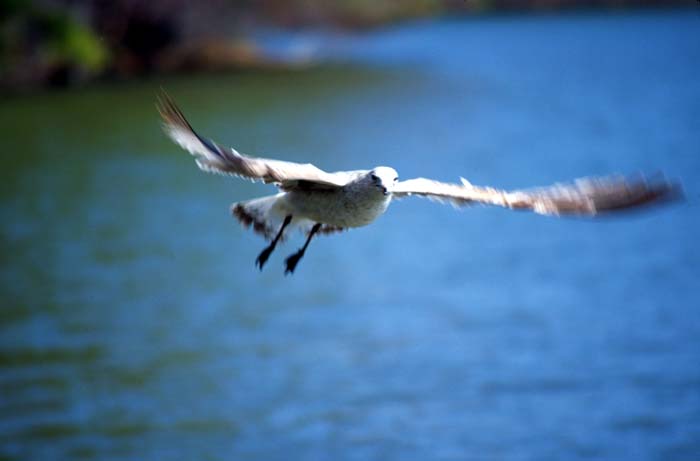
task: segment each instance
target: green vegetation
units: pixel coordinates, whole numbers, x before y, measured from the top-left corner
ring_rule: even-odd
[[[6,18],[0,25],[0,82],[4,85],[19,84],[64,83],[68,78],[84,80],[100,74],[109,63],[109,51],[98,38],[95,31],[89,24],[81,22],[69,10],[63,9],[39,7],[27,1],[15,0],[3,4],[0,10],[0,15]]]

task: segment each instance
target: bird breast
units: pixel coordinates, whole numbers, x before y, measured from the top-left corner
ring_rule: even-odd
[[[375,186],[367,187],[358,187],[352,184],[344,187],[326,190],[317,190],[307,191],[297,190],[286,193],[286,198],[292,214],[317,222],[339,227],[359,227],[369,224],[385,212],[391,200],[391,195],[384,195],[380,189]]]

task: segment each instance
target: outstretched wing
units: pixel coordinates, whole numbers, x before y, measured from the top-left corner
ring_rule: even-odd
[[[643,177],[629,178],[611,176],[599,178],[583,178],[567,184],[557,184],[547,187],[511,191],[475,186],[462,178],[462,184],[451,184],[420,178],[399,182],[393,190],[393,195],[399,198],[412,195],[417,195],[440,201],[447,201],[459,206],[478,203],[516,209],[530,210],[543,215],[593,215],[625,209],[679,197],[682,193],[679,186],[662,178],[651,179]]]
[[[164,131],[175,142],[194,156],[200,169],[209,172],[233,175],[253,180],[257,180],[267,183],[277,183],[284,189],[292,189],[300,186],[308,188],[333,188],[343,186],[353,178],[353,172],[328,173],[310,164],[303,164],[284,161],[250,157],[239,153],[235,149],[221,146],[210,140],[202,137],[196,133],[174,102],[166,93],[162,92],[157,102],[157,108],[162,118]]]

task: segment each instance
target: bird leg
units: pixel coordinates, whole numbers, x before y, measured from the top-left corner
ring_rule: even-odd
[[[270,244],[264,249],[261,252],[256,259],[256,264],[261,271],[264,265],[275,248],[277,243],[282,236],[285,228],[289,225],[292,219],[292,215],[287,215],[284,220],[282,224],[280,229]]]
[[[295,253],[286,258],[285,263],[286,264],[285,275],[289,273],[293,273],[298,263],[303,256],[311,240],[315,234],[319,231],[321,227],[321,223],[316,223],[312,228],[308,235],[307,239],[304,245]]]

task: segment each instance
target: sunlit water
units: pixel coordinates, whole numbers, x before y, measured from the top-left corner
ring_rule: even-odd
[[[700,17],[692,11],[627,14],[487,18],[420,22],[344,40],[338,46],[348,65],[294,72],[181,78],[30,96],[0,101],[3,164],[0,170],[1,263],[0,358],[0,458],[21,460],[416,459],[700,459],[700,342],[698,182],[700,178]],[[686,203],[605,220],[555,219],[482,207],[460,211],[416,198],[398,202],[373,226],[314,241],[293,277],[283,276],[283,258],[303,242],[301,235],[277,251],[261,274],[252,263],[264,242],[235,223],[228,212],[229,203],[274,192],[272,187],[200,173],[191,159],[161,135],[153,103],[158,86],[167,87],[202,133],[251,153],[312,162],[325,169],[351,169],[383,164],[394,166],[404,178],[421,175],[454,182],[461,175],[475,183],[509,187],[542,185],[583,175],[660,170],[684,183]]]

